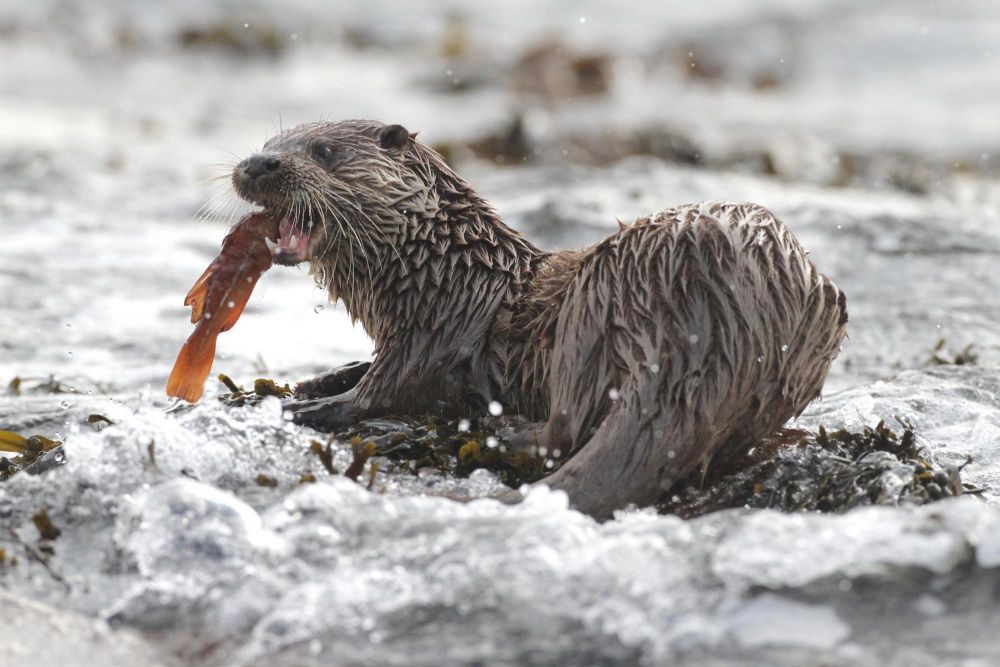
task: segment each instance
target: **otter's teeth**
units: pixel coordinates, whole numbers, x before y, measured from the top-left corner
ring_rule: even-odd
[[[273,256],[279,248],[278,243],[266,237],[264,239],[266,247]]]

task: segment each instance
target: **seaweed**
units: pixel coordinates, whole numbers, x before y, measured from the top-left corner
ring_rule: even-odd
[[[345,476],[356,481],[363,470],[366,463],[376,451],[375,445],[371,440],[362,442],[361,437],[355,436],[351,439],[351,445],[353,456],[352,462],[345,472]]]
[[[310,451],[316,455],[319,459],[324,468],[331,475],[339,475],[339,470],[333,464],[333,451],[332,447],[333,437],[325,445],[313,439],[310,444]]]
[[[280,398],[286,398],[292,396],[293,391],[287,383],[279,386],[274,380],[257,378],[254,382],[254,393],[259,397],[263,397],[272,396]]]
[[[61,534],[61,530],[55,526],[48,514],[47,509],[41,509],[32,516],[32,521],[38,531],[41,540],[52,541],[56,540]]]
[[[95,431],[99,431],[108,426],[113,426],[116,422],[103,415],[97,414],[92,414],[87,417],[87,422],[93,427]]]
[[[276,488],[278,485],[278,480],[263,473],[259,473],[255,479],[255,483],[259,486],[269,488]]]
[[[785,428],[741,455],[703,473],[699,470],[675,486],[657,502],[658,510],[687,517],[733,507],[774,508],[789,511],[843,512],[864,504],[922,504],[959,494],[981,492],[960,480],[963,466],[938,467],[916,437],[911,424],[896,418],[902,429],[898,434],[883,422],[857,430],[818,428],[815,433]],[[349,442],[353,458],[343,475],[371,488],[380,469],[391,474],[419,474],[421,469],[431,468],[446,476],[466,477],[479,468],[494,472],[503,484],[515,489],[542,479],[557,469],[561,462],[536,449],[516,445],[516,435],[531,426],[516,415],[467,419],[447,419],[435,417],[384,417],[358,421],[348,428],[332,434],[327,442],[311,441],[310,448],[330,475],[342,474],[334,465],[335,442]],[[222,400],[232,406],[251,405],[266,395],[287,396],[288,387],[266,380],[258,380],[250,393],[225,376],[219,377],[231,391]],[[300,478],[300,483],[316,482],[316,476],[307,470]],[[360,479],[367,466],[368,478],[364,482]]]
[[[711,472],[704,481],[691,478],[660,500],[658,510],[690,518],[727,507],[774,508],[786,511],[817,511],[841,513],[857,506],[879,504],[926,504],[946,497],[981,491],[961,481],[962,466],[936,466],[927,451],[919,445],[911,425],[904,420],[897,418],[904,431],[898,434],[881,421],[873,427],[867,426],[859,431],[840,430],[828,431],[821,425],[816,432],[784,431],[764,442],[745,458]]]
[[[262,19],[240,26],[230,21],[186,26],[179,29],[175,36],[176,43],[183,48],[201,52],[212,51],[226,52],[235,57],[245,58],[258,57],[276,58],[284,53],[288,46],[288,41],[283,37],[275,26]]]
[[[477,469],[486,469],[495,473],[503,483],[513,488],[538,480],[556,467],[556,462],[538,453],[511,446],[504,438],[504,434],[516,430],[522,423],[514,417],[447,420],[439,420],[432,417],[416,418],[387,417],[360,421],[341,435],[356,443],[372,443],[373,455],[386,459],[389,471],[416,474],[420,469],[429,467],[449,476],[466,477]]]
[[[13,457],[0,456],[0,481],[5,481],[22,470],[31,474],[37,474],[62,464],[65,458],[62,448],[62,442],[50,439],[40,435],[33,435],[28,437],[9,431],[0,431],[0,452],[14,453]]]
[[[360,421],[345,430],[332,434],[326,444],[312,439],[309,448],[330,475],[342,474],[333,464],[335,440],[350,442],[353,460],[343,474],[356,482],[373,456],[386,459],[384,468],[389,472],[405,472],[415,474],[420,468],[432,467],[445,474],[464,477],[481,467],[495,472],[504,483],[513,488],[538,480],[557,466],[557,462],[542,455],[513,447],[508,447],[500,433],[516,429],[523,423],[516,417],[493,418],[485,417],[472,422],[467,419],[443,420],[427,416],[420,418],[387,417]],[[228,375],[220,374],[218,378],[229,390],[217,398],[229,407],[254,406],[267,396],[286,398],[294,394],[288,384],[280,385],[271,379],[257,379],[251,392],[236,384]],[[372,486],[378,470],[382,469],[382,464],[371,463],[367,485]],[[300,480],[304,483],[315,481],[315,475],[306,471]],[[351,370],[363,370],[367,365],[348,364]]]
[[[288,384],[278,385],[274,380],[263,378],[255,379],[253,389],[249,391],[238,385],[227,375],[220,373],[217,378],[230,392],[218,395],[219,400],[231,407],[239,407],[256,405],[262,400],[267,397],[287,398],[293,395],[293,391]]]
[[[81,393],[76,387],[66,384],[59,380],[51,374],[43,378],[24,378],[19,376],[12,379],[7,388],[8,393],[16,396],[20,396],[26,393],[41,394],[77,394]]]
[[[949,351],[945,338],[941,338],[936,343],[924,365],[926,366],[943,365],[976,365],[978,362],[978,353],[974,351],[975,344],[969,344],[959,351],[954,353]]]

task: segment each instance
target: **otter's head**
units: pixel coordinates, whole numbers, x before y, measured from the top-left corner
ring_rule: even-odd
[[[418,167],[432,152],[416,143],[404,127],[364,119],[304,124],[283,132],[265,143],[263,150],[241,161],[233,170],[232,179],[237,195],[281,217],[280,236],[272,252],[276,263],[293,264],[309,260],[322,273],[337,265],[366,263],[390,250],[402,232],[406,222],[405,212],[407,199],[427,190],[426,171]]]

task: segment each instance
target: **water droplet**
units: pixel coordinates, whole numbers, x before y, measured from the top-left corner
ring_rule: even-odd
[[[560,449],[554,449],[551,455],[555,458],[559,458],[563,455]]]
[[[67,350],[66,355],[68,357],[73,357],[73,351],[71,350]]]
[[[608,392],[609,398],[613,401],[617,401],[620,397],[620,391],[616,388],[611,388]]]
[[[489,403],[488,409],[490,414],[494,416],[499,416],[503,414],[503,407],[500,402],[494,400]]]
[[[308,648],[310,655],[315,656],[319,655],[322,650],[322,643],[319,639],[314,639],[309,642],[309,646]]]
[[[759,363],[763,363],[764,359],[764,357],[762,356],[758,356],[757,358],[757,362]]]
[[[324,306],[323,304],[318,304],[314,306],[313,311],[317,314],[323,311],[325,307]]]
[[[70,403],[69,402],[64,400],[60,402],[60,404],[61,408],[65,410],[69,408],[70,407]]]
[[[659,372],[660,368],[659,364],[658,363],[654,363],[649,366],[651,372],[655,374]]]
[[[581,24],[586,23],[586,17],[580,17],[579,21]]]
[[[488,448],[495,448],[498,446],[499,442],[497,438],[491,436],[486,438],[486,444]]]
[[[787,351],[789,347],[787,344],[783,344],[780,349],[781,349],[782,352],[787,352]]]
[[[230,300],[230,301],[227,302],[227,307],[231,308],[235,308],[236,304],[235,301]]]
[[[290,410],[286,410],[282,412],[282,417],[285,421],[289,421],[289,422],[293,421],[294,417],[294,413]]]
[[[548,455],[548,451],[546,447],[539,447],[538,446],[537,451],[538,456],[544,457]]]
[[[468,432],[471,426],[471,422],[467,419],[461,419],[458,424],[458,432]]]
[[[692,345],[697,343],[699,341],[699,337],[695,334],[691,334],[688,338],[689,341]]]

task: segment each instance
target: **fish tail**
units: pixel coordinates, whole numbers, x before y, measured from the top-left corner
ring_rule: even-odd
[[[206,303],[209,281],[214,274],[216,268],[216,264],[214,261],[203,273],[188,292],[185,298],[184,304],[192,307],[191,322],[196,323],[200,321],[203,315]]]
[[[166,392],[168,396],[179,398],[191,403],[197,402],[203,394],[205,381],[210,373],[215,354],[217,335],[210,332],[204,332],[196,330],[185,343],[178,355],[167,383]]]

